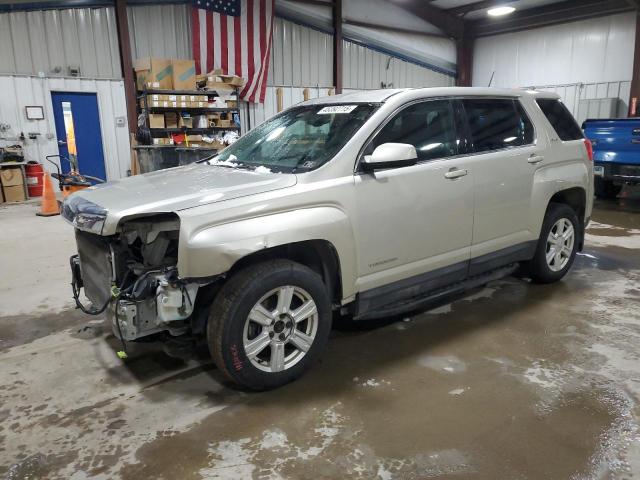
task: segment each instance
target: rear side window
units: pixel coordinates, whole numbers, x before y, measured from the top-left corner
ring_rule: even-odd
[[[483,152],[511,147],[531,144],[534,140],[534,128],[519,102],[511,99],[484,99],[480,98],[462,100],[470,129],[471,141],[474,152]]]
[[[574,140],[584,139],[582,131],[573,117],[566,107],[560,100],[554,99],[541,99],[536,100],[539,106],[561,140],[565,141]]]
[[[365,150],[365,155],[370,155],[376,147],[384,143],[405,143],[413,145],[416,149],[419,161],[423,161],[450,156],[457,154],[457,138],[451,101],[446,100],[434,100],[414,104],[402,110],[384,126]]]

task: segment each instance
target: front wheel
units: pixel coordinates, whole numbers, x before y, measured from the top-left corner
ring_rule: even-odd
[[[207,332],[210,351],[217,366],[227,378],[243,387],[254,390],[264,390],[278,387],[294,380],[303,374],[315,361],[326,344],[331,326],[331,304],[325,285],[319,275],[303,265],[287,260],[273,260],[248,267],[232,276],[219,292],[211,308]]]
[[[574,260],[577,249],[578,241],[579,223],[575,211],[567,205],[551,203],[547,210],[534,256],[527,266],[528,274],[535,283],[550,283],[560,280],[569,270]]]

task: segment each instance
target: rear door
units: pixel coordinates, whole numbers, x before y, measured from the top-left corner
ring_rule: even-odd
[[[529,249],[535,233],[530,231],[531,199],[535,172],[544,162],[543,151],[547,143],[546,137],[536,134],[533,124],[518,100],[513,98],[487,98],[477,97],[462,100],[467,121],[471,156],[475,157],[474,181],[475,185],[475,209],[473,225],[473,243],[471,249],[470,274],[473,275],[508,262],[513,258],[523,255],[523,250]]]

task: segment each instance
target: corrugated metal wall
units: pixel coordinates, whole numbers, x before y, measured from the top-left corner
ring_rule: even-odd
[[[303,101],[303,90],[309,88],[309,98],[315,98],[327,95],[333,83],[332,62],[333,62],[332,35],[276,17],[274,25],[273,49],[265,100],[265,104],[247,104],[243,110],[243,131],[256,126],[277,113],[276,89],[283,88],[283,109]],[[344,91],[381,88],[383,84],[390,88],[452,86],[456,82],[453,77],[345,40],[343,44],[343,75]]]
[[[0,92],[2,92],[0,104],[0,123],[10,124],[11,130],[0,136],[0,146],[17,143],[17,137],[23,132],[26,136],[33,131],[40,134],[35,140],[27,139],[23,144],[27,160],[34,160],[44,163],[48,169],[54,170],[45,159],[46,155],[58,154],[57,142],[51,95],[51,91],[93,92],[97,94],[106,169],[108,179],[116,179],[125,176],[130,166],[129,136],[126,124],[126,112],[124,86],[122,80],[98,80],[51,78],[41,78],[30,76],[0,76]],[[43,105],[46,119],[38,121],[27,120],[25,114],[25,105]],[[125,126],[116,127],[116,117],[124,117]]]
[[[332,35],[313,29],[276,17],[274,21],[272,52],[268,81],[269,86],[315,86],[326,87],[333,85],[332,76],[333,53],[332,44]]]
[[[539,90],[557,93],[579,123],[580,125],[587,118],[588,114],[579,108],[580,100],[591,99],[614,98],[619,98],[617,117],[626,117],[628,112],[628,101],[630,93],[631,81],[620,81],[618,82],[581,83],[558,85],[549,85],[535,87]]]
[[[151,56],[169,58],[181,58],[188,59],[192,58],[192,47],[190,17],[190,6],[186,4],[153,5],[128,6],[128,18],[132,55],[133,59]]]
[[[80,67],[82,77],[93,79],[121,79],[115,18],[113,8],[82,8],[78,9],[0,13],[0,76],[0,116],[0,122],[12,125],[15,136],[22,132],[38,132],[42,134],[37,140],[26,140],[27,158],[42,161],[45,155],[57,153],[54,124],[52,118],[50,91],[55,90],[78,91],[96,91],[98,96],[108,178],[116,178],[125,175],[130,163],[129,140],[126,127],[115,127],[115,117],[126,115],[122,82],[55,78],[68,76],[68,66]],[[276,17],[266,99],[263,105],[244,105],[243,132],[277,113],[276,88],[283,87],[283,107],[287,108],[303,100],[303,89],[309,87],[310,98],[327,95],[332,84],[332,35]],[[152,56],[172,58],[192,58],[189,5],[145,5],[127,7],[133,58]],[[395,87],[440,86],[452,85],[455,80],[451,77],[345,40],[344,45],[344,90],[379,88],[382,83]],[[44,105],[47,110],[47,120],[39,122],[26,122],[23,106],[29,104]]]
[[[365,89],[419,87],[450,86],[454,85],[455,81],[454,77],[429,69],[414,63],[408,62],[349,41],[343,41],[343,80],[344,88],[351,89]]]
[[[561,95],[573,113],[577,116],[578,100],[586,98],[603,98],[613,96],[619,97],[622,103],[621,112],[626,113],[629,94],[629,85],[632,75],[636,13],[624,13],[604,17],[513,33],[481,38],[476,41],[474,53],[473,82],[474,86],[486,86],[495,71],[492,86],[507,87],[534,87],[555,91]]]
[[[41,72],[47,76],[69,76],[68,67],[79,67],[81,77],[94,78],[120,78],[121,74],[116,25],[113,8],[80,8],[72,9],[0,13],[0,74],[37,74]]]

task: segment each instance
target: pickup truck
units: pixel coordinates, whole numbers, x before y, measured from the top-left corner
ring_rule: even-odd
[[[595,195],[601,198],[615,198],[620,192],[624,184],[640,184],[640,118],[626,118],[624,119],[589,119],[584,122],[582,127],[587,138],[591,140],[594,154]]]

